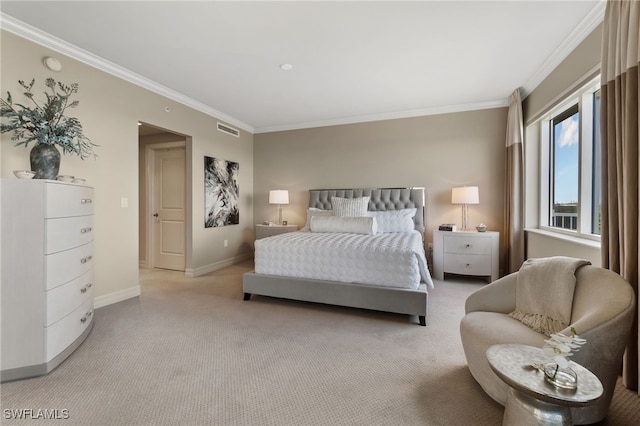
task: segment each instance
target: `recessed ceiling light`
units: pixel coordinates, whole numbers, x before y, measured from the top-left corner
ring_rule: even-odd
[[[289,71],[293,69],[293,65],[289,63],[284,63],[280,65],[280,69],[284,71]]]

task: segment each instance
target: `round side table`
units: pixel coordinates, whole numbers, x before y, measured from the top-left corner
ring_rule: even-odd
[[[542,349],[519,344],[501,344],[492,346],[485,352],[491,368],[510,388],[503,418],[503,425],[573,425],[570,407],[586,406],[594,402],[602,396],[603,387],[599,379],[589,370],[574,362],[570,361],[570,368],[574,370],[578,377],[578,385],[576,390],[569,390],[558,388],[546,381],[543,373],[532,365],[536,361],[545,359]]]

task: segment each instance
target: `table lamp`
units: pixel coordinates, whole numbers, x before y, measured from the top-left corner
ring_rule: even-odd
[[[452,189],[451,204],[462,204],[462,230],[468,230],[468,204],[479,204],[479,191],[477,186],[465,186],[463,187],[457,187]]]
[[[278,224],[282,226],[282,204],[289,204],[289,195],[288,190],[269,190],[269,204],[278,204]]]

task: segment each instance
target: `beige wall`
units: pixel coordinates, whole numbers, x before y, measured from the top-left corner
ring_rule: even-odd
[[[528,251],[528,258],[537,258],[553,256],[568,256],[588,260],[595,266],[601,266],[600,247],[599,242],[588,240],[576,241],[573,239],[542,231],[527,231]]]
[[[194,165],[190,184],[192,188],[192,233],[187,236],[192,255],[187,266],[190,272],[197,275],[230,263],[235,259],[252,255],[250,243],[253,235],[253,135],[241,130],[240,139],[217,131],[215,118],[124,81],[2,30],[1,37],[1,83],[3,96],[9,89],[18,102],[20,90],[17,80],[37,79],[37,92],[42,92],[44,79],[51,76],[66,83],[79,82],[80,91],[77,98],[81,104],[70,114],[80,118],[87,136],[100,146],[97,150],[99,158],[82,161],[78,158],[62,156],[61,173],[84,177],[95,189],[95,279],[97,300],[107,303],[134,293],[138,287],[139,229],[138,203],[139,155],[137,122],[141,121],[191,138],[191,155],[187,162]],[[238,162],[240,166],[240,225],[204,229],[204,184],[203,159],[204,155]],[[3,134],[1,141],[0,177],[13,178],[12,170],[29,169],[28,150],[14,146],[9,134]],[[41,59],[46,56],[57,56],[65,68],[56,75],[43,67]],[[129,198],[129,208],[120,208],[120,198]],[[226,238],[230,245],[224,249],[222,242]],[[168,105],[170,112],[164,110]]]
[[[277,219],[276,207],[268,204],[268,190],[273,189],[288,189],[290,193],[290,205],[284,207],[283,219],[296,224],[305,225],[309,189],[367,187],[393,187],[424,186],[426,190],[426,241],[431,241],[432,230],[442,223],[461,223],[461,207],[450,203],[451,187],[465,185],[478,185],[480,192],[480,205],[470,207],[470,223],[474,225],[484,221],[491,230],[502,230],[504,184],[504,151],[507,108],[484,110],[335,126],[260,134],[255,135],[254,152],[255,217],[257,221]]]

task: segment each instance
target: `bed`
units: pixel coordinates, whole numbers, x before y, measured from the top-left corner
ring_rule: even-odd
[[[301,231],[264,238],[256,241],[256,269],[243,275],[244,300],[250,300],[252,294],[281,298],[397,313],[417,316],[419,324],[426,327],[427,320],[428,290],[434,286],[427,267],[423,241],[424,229],[424,188],[378,188],[366,189],[309,190],[308,222]],[[330,215],[332,208],[332,196],[353,201],[368,197],[365,216],[376,217],[375,222],[368,218],[359,218],[375,228],[379,222],[381,232],[343,233],[330,229],[324,233],[321,227],[333,220],[314,217]],[[415,209],[415,214],[410,220],[410,228],[398,233],[383,232],[385,217],[394,216]],[[315,228],[311,233],[310,222]]]

